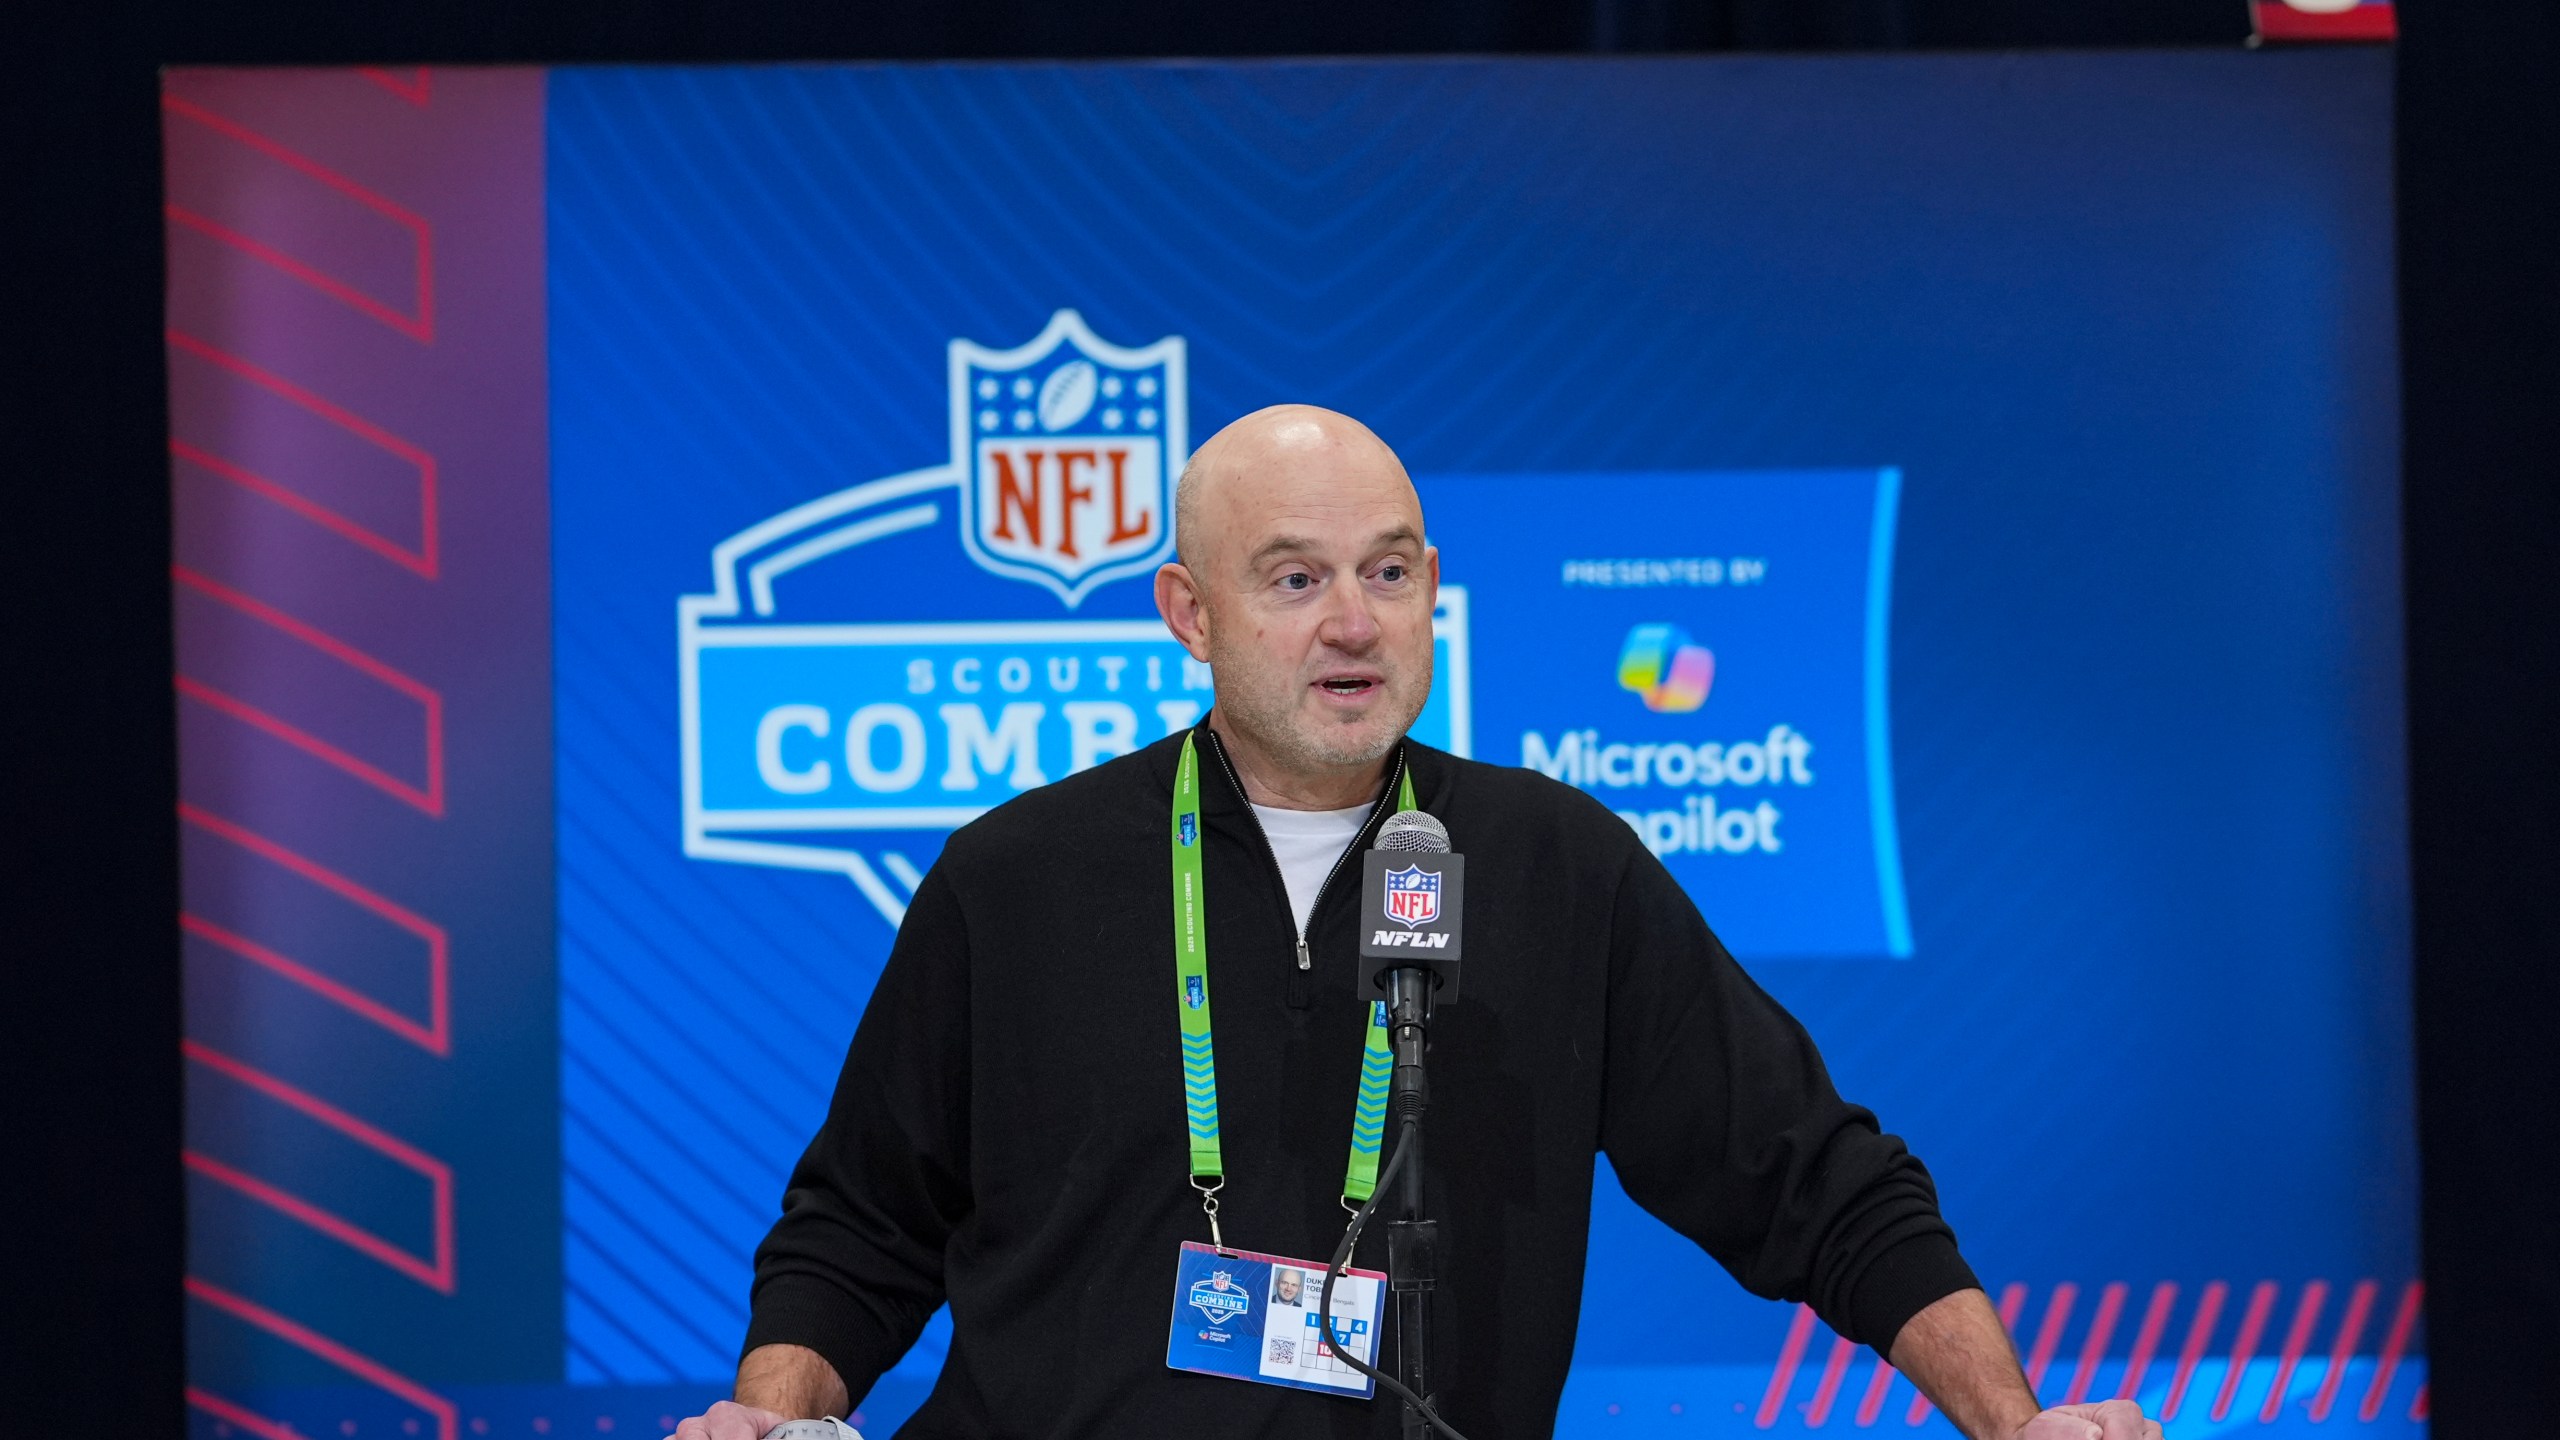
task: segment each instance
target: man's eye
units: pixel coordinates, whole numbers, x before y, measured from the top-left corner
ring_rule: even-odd
[[[1303,590],[1311,584],[1311,577],[1301,572],[1293,572],[1282,577],[1279,583],[1283,588],[1293,590]]]
[[[1379,574],[1379,578],[1390,583],[1399,582],[1405,578],[1407,572],[1406,567],[1399,565],[1390,565],[1382,568]]]

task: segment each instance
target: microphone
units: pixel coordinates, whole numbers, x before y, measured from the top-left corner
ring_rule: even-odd
[[[1382,825],[1376,849],[1390,851],[1408,851],[1446,854],[1451,852],[1451,845],[1444,825],[1428,813],[1418,810],[1404,810],[1393,815]]]
[[[1438,1005],[1458,999],[1462,954],[1463,856],[1452,852],[1446,828],[1435,817],[1416,809],[1394,813],[1383,825],[1375,847],[1364,856],[1360,953],[1370,965],[1372,987],[1389,991],[1387,977],[1398,970],[1420,971],[1428,983],[1420,988]]]
[[[1424,1401],[1407,1407],[1403,1433],[1409,1439],[1433,1428],[1455,1434],[1433,1417],[1429,1402],[1430,1299],[1437,1282],[1438,1222],[1424,1217],[1422,1122],[1430,1101],[1425,1063],[1433,1008],[1456,1001],[1459,990],[1464,859],[1452,850],[1446,829],[1436,818],[1415,809],[1393,814],[1382,826],[1376,846],[1365,854],[1360,952],[1383,999],[1392,1058],[1386,1109],[1398,1133],[1390,1166],[1402,1165],[1401,1217],[1389,1224],[1388,1286],[1393,1295],[1405,1392]]]

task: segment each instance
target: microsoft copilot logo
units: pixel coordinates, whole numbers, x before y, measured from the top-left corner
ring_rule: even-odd
[[[1619,655],[1617,674],[1620,687],[1638,695],[1648,709],[1660,713],[1691,713],[1703,707],[1712,687],[1715,668],[1714,654],[1675,624],[1639,624],[1630,631]]]

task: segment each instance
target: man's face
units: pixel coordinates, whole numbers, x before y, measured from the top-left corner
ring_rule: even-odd
[[[1430,690],[1433,658],[1431,621],[1438,581],[1437,553],[1424,544],[1420,504],[1400,467],[1382,446],[1343,444],[1283,428],[1273,444],[1254,447],[1215,479],[1196,520],[1207,534],[1196,537],[1208,653],[1220,712],[1283,762],[1307,768],[1355,767],[1383,757],[1417,718]]]
[[[1281,1274],[1278,1279],[1277,1288],[1279,1297],[1282,1303],[1294,1303],[1300,1292],[1300,1279],[1296,1272],[1288,1271]]]

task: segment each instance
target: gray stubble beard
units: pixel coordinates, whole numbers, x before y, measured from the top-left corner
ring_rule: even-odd
[[[1431,656],[1426,652],[1413,693],[1398,702],[1407,707],[1383,737],[1352,749],[1341,749],[1310,742],[1293,727],[1286,713],[1276,713],[1222,691],[1216,697],[1217,708],[1285,767],[1309,771],[1351,768],[1378,762],[1402,740],[1427,703],[1431,680]],[[1212,642],[1210,660],[1213,676],[1218,671],[1222,647]],[[1229,666],[1229,674],[1244,667]]]

